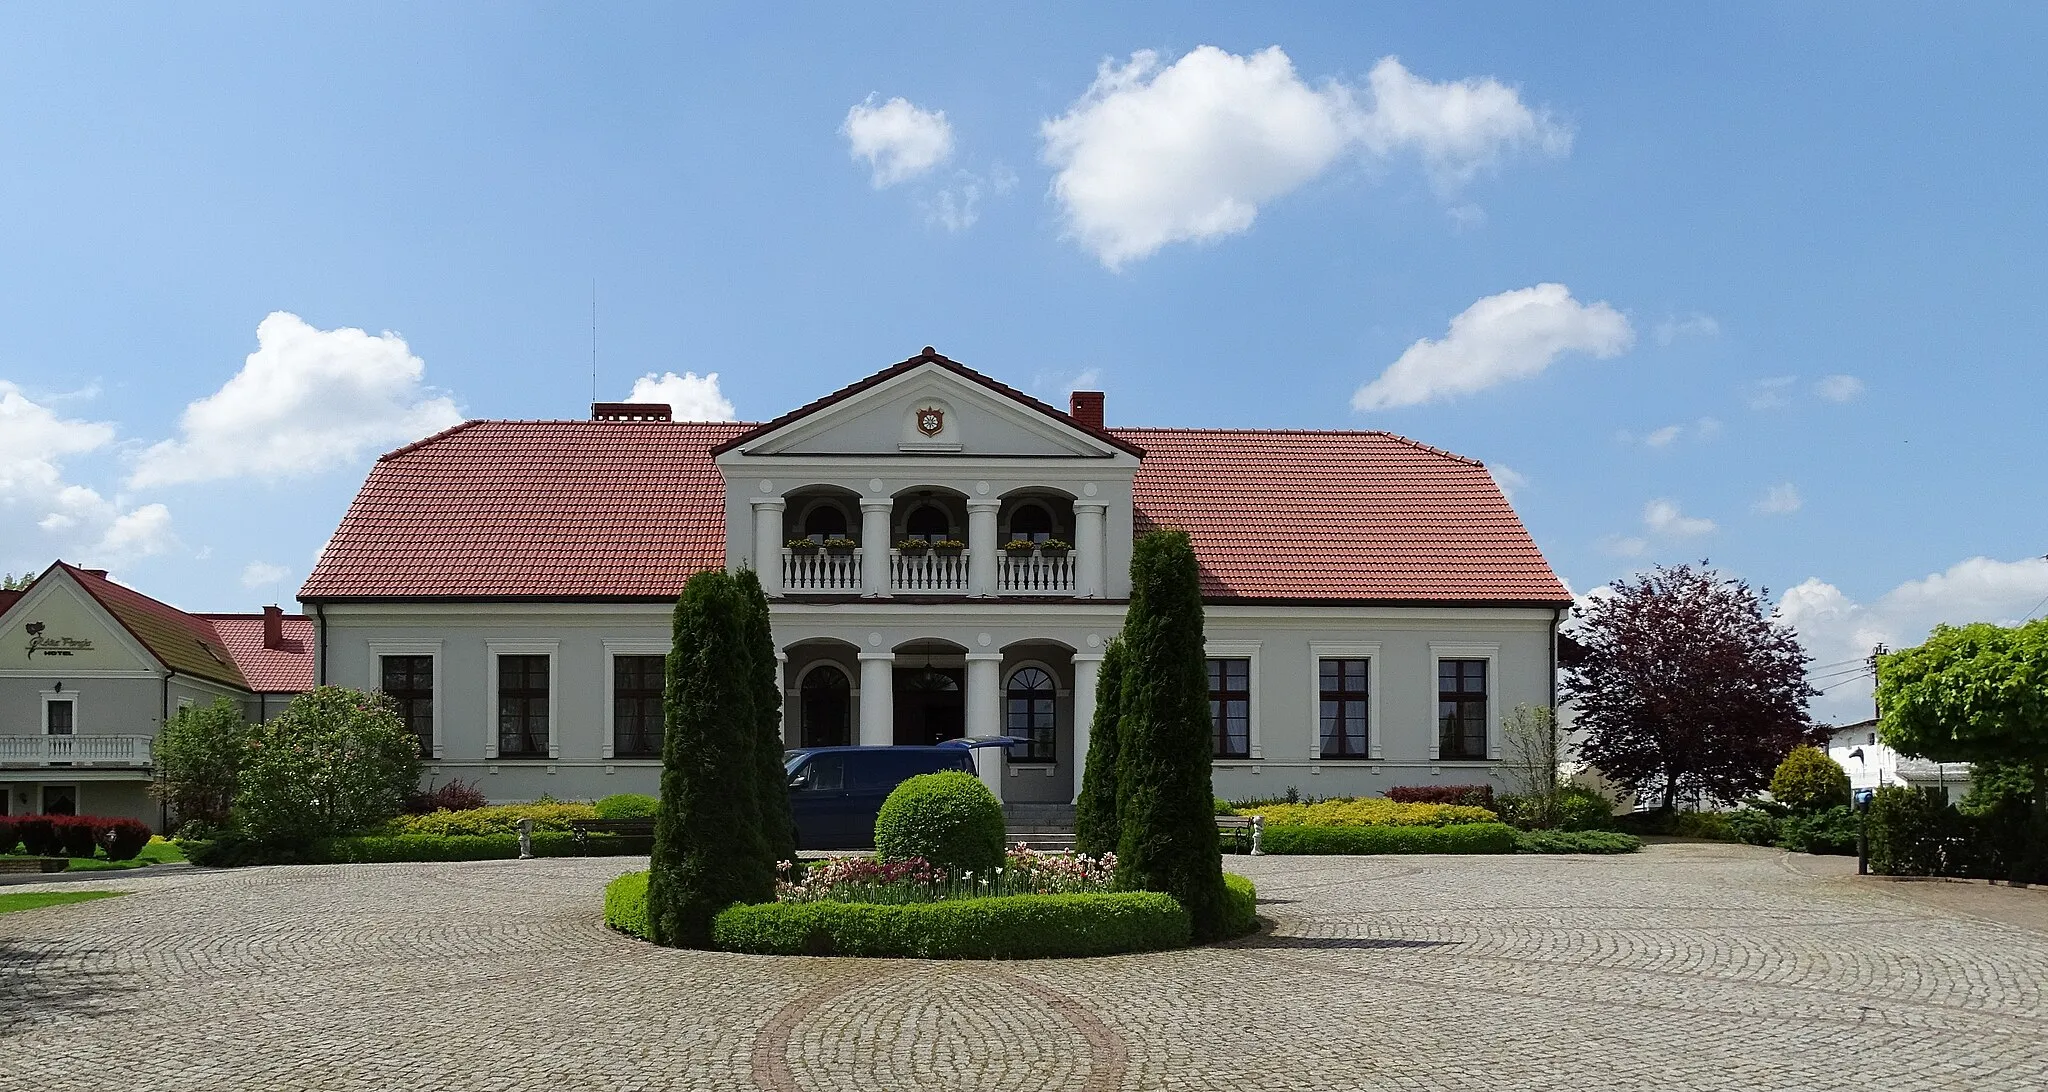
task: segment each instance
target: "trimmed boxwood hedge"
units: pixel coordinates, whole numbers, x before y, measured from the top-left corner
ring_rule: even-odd
[[[1634,836],[1617,832],[1601,831],[1543,831],[1517,831],[1515,838],[1515,852],[1525,854],[1614,854],[1637,852],[1643,843]]]
[[[264,864],[302,864],[430,862],[517,859],[520,845],[517,834],[488,835],[371,835],[323,839],[302,847],[268,846],[234,834],[211,840],[179,840],[177,844],[193,864],[211,868]],[[626,838],[615,834],[595,833],[588,835],[587,856],[615,856],[647,853],[648,838]],[[580,855],[572,833],[559,831],[536,831],[532,836],[532,852],[537,857],[564,857]]]
[[[1357,855],[1386,854],[1502,854],[1515,852],[1515,829],[1501,823],[1464,823],[1440,827],[1404,826],[1266,826],[1261,845],[1267,854],[1292,855],[1333,854]]]
[[[1191,923],[1186,911],[1169,896],[1152,892],[1025,895],[892,905],[828,902],[733,905],[713,919],[713,946],[722,950],[759,954],[950,958],[1034,958],[1094,956],[1182,947],[1191,941]],[[650,938],[647,904],[647,872],[620,875],[606,887],[604,916],[607,926],[644,939]],[[1226,923],[1233,937],[1256,929],[1256,893],[1250,879],[1226,874]]]

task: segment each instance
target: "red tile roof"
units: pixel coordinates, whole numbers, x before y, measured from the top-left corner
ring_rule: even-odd
[[[724,564],[724,486],[711,458],[713,447],[754,427],[733,422],[471,421],[388,454],[376,463],[299,594],[304,601],[351,598],[674,598],[692,572]]]
[[[64,570],[167,668],[246,690],[251,689],[234,658],[210,622],[152,598],[91,571],[58,561],[55,566]]]
[[[724,497],[712,454],[757,425],[689,422],[476,421],[394,452],[378,461],[301,592],[301,599],[674,598],[691,572],[724,564]],[[1206,594],[1219,601],[1565,603],[1571,600],[1482,464],[1385,433],[1155,429],[1112,429],[1119,443],[1146,451],[1135,481],[1139,530],[1166,525],[1189,530],[1201,559]]]
[[[1205,598],[1212,600],[1402,602],[1570,603],[1571,598],[1482,464],[1389,433],[1123,428],[1111,430],[1146,449],[1133,486],[1139,531],[1168,526],[1190,532],[1200,561]]]
[[[1009,400],[1135,455],[1144,455],[1142,450],[1108,430],[1080,421],[1069,414],[940,354],[927,345],[923,352],[855,382],[763,424],[751,427],[712,449],[715,456],[772,432],[922,365],[933,364],[982,386]]]
[[[209,614],[199,616],[212,625],[253,691],[263,693],[301,693],[314,687],[314,628],[311,619],[301,615],[283,615],[283,648],[264,648],[263,615],[259,614]]]
[[[0,614],[4,614],[8,608],[25,593],[21,590],[8,590],[0,589]]]

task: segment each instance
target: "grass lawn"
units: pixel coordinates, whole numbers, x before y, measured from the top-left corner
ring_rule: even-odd
[[[132,869],[160,863],[184,862],[186,858],[173,842],[156,835],[133,859],[125,861],[111,861],[103,857],[68,858],[69,863],[66,871],[99,871]]]
[[[39,908],[117,896],[126,892],[102,891],[82,892],[32,892],[0,894],[0,913]]]

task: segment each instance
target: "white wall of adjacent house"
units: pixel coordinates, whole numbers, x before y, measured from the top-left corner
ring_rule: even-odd
[[[1218,795],[1233,797],[1382,795],[1400,785],[1491,783],[1497,785],[1501,718],[1517,705],[1550,702],[1550,611],[1537,609],[1214,607],[1208,611],[1206,633],[1211,657],[1247,662],[1250,722],[1243,754],[1218,757],[1213,771]],[[328,604],[321,651],[326,682],[378,690],[385,656],[425,657],[432,663],[432,738],[422,783],[473,780],[492,800],[591,799],[618,792],[656,793],[660,760],[624,754],[615,721],[618,657],[660,655],[669,647],[668,604]],[[1031,708],[1027,696],[1012,689],[1033,668],[1051,677],[1055,740],[1049,754],[1008,759],[996,779],[1006,801],[1069,802],[1078,784],[1102,648],[1121,623],[1122,603],[1066,600],[1055,603],[777,602],[772,610],[782,673],[785,743],[819,743],[818,728],[834,728],[850,743],[894,743],[905,724],[879,715],[928,698],[901,688],[934,672],[958,687],[968,734],[1018,734],[1013,712]],[[1446,749],[1439,724],[1440,681],[1446,660],[1484,678],[1475,715],[1484,732],[1467,755]],[[820,673],[838,673],[851,702],[838,726],[808,725],[804,684]],[[501,737],[507,681],[525,688],[519,699],[547,712],[546,739]],[[1364,716],[1363,732],[1325,734],[1322,712],[1330,700],[1352,703]],[[1325,694],[1323,661],[1354,665],[1360,685]]]
[[[1852,791],[1864,791],[1886,786],[1906,785],[1939,792],[1951,803],[1961,802],[1971,786],[1970,768],[1967,763],[1939,763],[1902,755],[1879,740],[1873,721],[1836,728],[1830,736],[1826,752],[1849,774]]]

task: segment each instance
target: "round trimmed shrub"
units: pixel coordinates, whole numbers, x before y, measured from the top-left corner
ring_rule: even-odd
[[[1771,781],[1770,790],[1773,800],[1799,812],[1816,812],[1839,806],[1846,807],[1850,801],[1850,778],[1842,767],[1816,747],[1801,746],[1793,749],[1779,765]]]
[[[914,776],[898,785],[881,807],[875,826],[875,847],[884,860],[921,858],[944,870],[991,872],[1004,861],[1005,824],[1001,804],[978,777],[960,770]]]
[[[594,807],[596,817],[602,819],[631,819],[654,818],[660,805],[658,799],[648,795],[627,793],[607,796],[597,801]]]
[[[110,860],[122,861],[134,859],[149,842],[152,832],[146,824],[132,818],[114,818],[101,821],[98,840]]]

